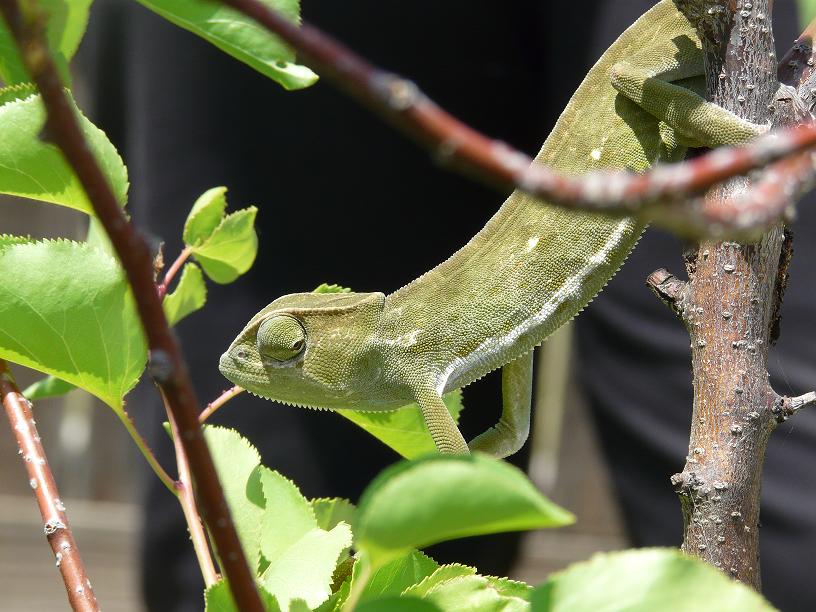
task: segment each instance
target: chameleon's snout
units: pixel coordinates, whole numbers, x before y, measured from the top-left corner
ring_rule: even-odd
[[[250,370],[249,357],[244,349],[238,348],[237,350],[232,347],[222,354],[219,360],[219,370],[227,379],[236,384],[242,384],[241,379],[246,378],[241,374]]]
[[[232,356],[229,351],[225,351],[221,356],[219,360],[219,371],[228,379],[232,382],[234,382],[230,374],[235,371],[236,365]]]

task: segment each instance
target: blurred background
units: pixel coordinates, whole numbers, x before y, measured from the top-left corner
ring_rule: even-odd
[[[503,195],[437,167],[427,154],[323,82],[301,92],[287,92],[187,33],[167,24],[134,2],[96,0],[75,71],[75,94],[83,108],[122,152],[131,174],[130,214],[156,241],[165,241],[165,261],[175,259],[184,218],[195,197],[211,186],[228,185],[231,209],[258,204],[260,252],[254,269],[230,288],[209,285],[208,305],[177,329],[193,370],[200,399],[206,403],[229,385],[217,372],[217,358],[250,315],[284,292],[309,290],[325,281],[361,290],[392,291],[442,260],[475,233],[502,201]],[[516,459],[543,492],[579,517],[574,527],[494,540],[484,538],[431,552],[440,562],[456,560],[537,584],[551,572],[599,551],[636,545],[680,543],[681,512],[667,479],[683,465],[691,404],[688,341],[684,330],[642,284],[647,274],[660,265],[682,270],[680,242],[650,229],[626,267],[573,326],[563,329],[538,350],[533,439]],[[303,15],[377,63],[413,78],[436,101],[480,130],[534,154],[587,69],[623,29],[654,2],[647,0],[588,0],[580,6],[524,0],[503,3],[466,0],[396,2],[303,0]],[[175,501],[149,472],[113,413],[88,395],[76,391],[62,399],[38,402],[34,409],[40,432],[100,604],[109,611],[159,610],[201,610],[201,582]],[[342,495],[355,498],[367,481],[397,457],[336,415],[282,407],[254,398],[238,397],[213,422],[235,426],[260,448],[266,464],[294,479],[308,496]],[[4,611],[67,610],[64,593],[12,436],[0,435],[0,588]],[[85,218],[59,207],[4,199],[0,204],[0,232],[82,238]],[[783,343],[770,365],[777,390],[802,392],[813,379],[813,325],[792,330],[783,324]],[[813,507],[814,476],[769,450],[769,473],[783,476],[806,499],[782,496],[762,519],[805,556],[810,548],[780,507]],[[463,430],[469,438],[496,422],[500,405],[498,378],[494,375],[465,389]],[[150,384],[142,384],[128,397],[128,409],[173,474],[169,444],[159,428],[164,413]],[[804,267],[816,247],[799,242],[784,316],[807,322],[813,297]],[[816,438],[816,420],[801,414],[771,448],[796,453]],[[785,48],[797,30],[793,0],[777,1],[778,45]],[[16,368],[21,389],[39,376]],[[816,228],[816,216],[803,209],[802,223]],[[774,592],[789,590],[782,579],[768,583]],[[799,593],[801,610],[814,601]]]

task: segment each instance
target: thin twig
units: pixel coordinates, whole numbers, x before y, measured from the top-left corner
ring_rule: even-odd
[[[70,528],[65,507],[61,500],[37,430],[30,404],[18,389],[6,362],[0,358],[0,390],[2,401],[27,472],[44,524],[44,532],[56,559],[56,564],[63,578],[69,602],[73,610],[84,612],[98,611],[99,607],[79,551]]]
[[[175,275],[192,253],[192,247],[185,247],[167,271],[161,283],[156,284],[156,288],[159,298],[160,299],[164,298]]]
[[[245,390],[241,387],[237,385],[225,391],[217,398],[208,404],[206,408],[199,414],[199,422],[203,424],[215,412],[229,401],[244,391]]]
[[[120,411],[115,411],[126,430],[152,470],[169,491],[177,496],[177,491],[175,486],[175,482],[161,465],[153,452],[148,445],[146,441],[136,427],[133,421],[127,412],[124,409]]]
[[[43,136],[56,144],[79,179],[121,262],[131,287],[150,351],[149,371],[165,395],[179,430],[179,437],[188,458],[202,515],[208,526],[236,603],[241,611],[260,612],[264,610],[220,485],[214,464],[198,421],[198,404],[187,368],[176,340],[168,324],[155,288],[153,273],[153,258],[148,244],[129,222],[120,208],[100,167],[85,139],[70,105],[45,41],[45,20],[32,1],[21,5],[15,0],[0,0],[0,8],[28,70],[41,93],[46,112],[46,129]]]
[[[217,582],[220,578],[215,568],[206,534],[195,502],[189,465],[184,448],[180,441],[179,429],[163,394],[162,399],[166,410],[172,433],[178,472],[178,479],[174,484],[183,513],[185,517],[193,546],[205,583],[207,587]]]
[[[691,217],[685,233],[696,233],[701,237],[715,235],[719,237],[743,234],[752,227],[736,208],[714,228],[705,218],[695,219],[699,207],[684,207],[689,196],[701,194],[709,187],[735,175],[740,175],[816,144],[816,126],[804,126],[766,136],[747,146],[721,149],[680,164],[658,165],[646,174],[638,175],[623,171],[592,172],[578,177],[562,175],[542,165],[534,164],[530,157],[502,142],[486,137],[439,107],[410,81],[375,66],[320,30],[307,24],[297,26],[259,0],[222,0],[228,5],[256,21],[297,50],[305,64],[333,81],[350,95],[373,109],[434,152],[440,161],[502,188],[517,188],[562,207],[585,209],[612,215],[638,215],[649,221],[655,204],[678,206]]]

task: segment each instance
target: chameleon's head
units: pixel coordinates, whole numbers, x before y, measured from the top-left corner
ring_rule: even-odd
[[[222,375],[256,395],[294,405],[327,408],[350,408],[370,394],[366,392],[375,382],[380,369],[379,353],[371,349],[372,339],[383,308],[384,295],[380,293],[340,293],[330,294],[300,293],[280,297],[254,316],[221,357],[219,367]]]

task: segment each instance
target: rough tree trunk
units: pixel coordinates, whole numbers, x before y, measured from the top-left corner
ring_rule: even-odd
[[[810,394],[801,398],[783,398],[776,394],[768,383],[767,358],[786,276],[790,242],[781,225],[768,232],[756,244],[742,245],[732,242],[704,242],[685,254],[688,283],[661,269],[649,276],[648,285],[675,311],[687,327],[691,340],[694,398],[689,448],[684,469],[670,479],[679,497],[684,519],[683,551],[728,572],[732,576],[759,589],[759,507],[762,467],[768,439],[777,424],[813,398]],[[790,122],[790,105],[775,95],[778,87],[769,0],[730,2],[687,2],[683,8],[697,21],[706,57],[707,92],[712,101],[753,122],[779,124]],[[737,178],[707,194],[708,205],[734,197],[749,188],[749,179]]]

